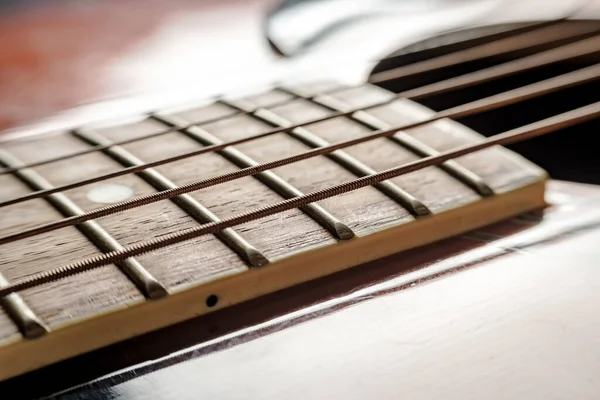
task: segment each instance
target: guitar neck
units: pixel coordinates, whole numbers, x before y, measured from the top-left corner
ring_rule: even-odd
[[[0,208],[4,243],[0,245],[0,269],[4,285],[81,260],[239,214],[368,175],[464,145],[480,142],[484,137],[453,121],[446,119],[227,182],[70,226],[12,240],[10,235],[69,217],[85,215],[101,208],[236,171],[383,130],[432,118],[436,113],[407,99],[395,100],[392,93],[371,85],[344,89],[328,83],[293,87],[192,108],[166,110],[147,116],[102,126],[88,127],[5,143],[0,151],[0,161],[8,170],[0,175],[0,203],[39,191],[61,191],[45,197],[22,201]],[[63,358],[374,259],[451,236],[543,205],[545,172],[506,148],[494,147],[334,197],[166,247],[125,260],[5,296],[0,314],[0,378],[5,378]],[[258,139],[143,169],[149,163],[276,130]],[[347,116],[328,118],[356,108],[365,109]],[[121,170],[140,167],[136,174],[118,174]],[[97,176],[98,182],[78,185]],[[106,174],[120,175],[104,180]]]

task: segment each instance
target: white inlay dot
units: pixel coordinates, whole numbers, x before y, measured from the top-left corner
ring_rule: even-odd
[[[125,185],[119,184],[101,184],[93,187],[87,192],[87,196],[89,200],[97,203],[101,203],[108,204],[121,202],[133,196],[134,192],[131,188]]]

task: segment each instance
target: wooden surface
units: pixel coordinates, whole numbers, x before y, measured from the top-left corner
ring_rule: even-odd
[[[1,383],[3,393],[21,393],[26,398],[50,393],[93,379],[99,379],[55,398],[80,399],[194,398],[327,398],[331,396],[393,398],[505,398],[595,399],[600,391],[596,377],[599,366],[597,350],[599,305],[596,269],[600,193],[596,187],[551,181],[546,199],[553,205],[544,211],[494,225],[414,251],[393,256],[223,310]]]
[[[206,236],[134,258],[143,272],[154,279],[170,293],[183,295],[146,304],[132,281],[115,265],[21,292],[23,299],[52,331],[38,341],[19,341],[17,330],[4,329],[4,358],[11,361],[1,370],[5,377],[155,328],[251,298],[401,250],[423,244],[541,206],[545,173],[506,149],[496,148],[457,161],[489,183],[497,195],[483,201],[474,191],[437,168],[413,172],[394,182],[425,204],[433,215],[419,221],[393,199],[370,187],[322,201],[318,204],[353,231],[357,238],[342,247],[316,216],[297,209],[238,226],[233,229],[272,264],[251,272],[248,264],[216,237]],[[80,226],[89,241],[73,227],[2,245],[0,272],[12,281],[109,250]],[[154,138],[149,145],[142,140],[117,148],[42,165],[31,169],[54,185],[69,183],[130,166],[126,161],[134,157],[142,162],[186,152],[201,146],[181,131]],[[126,246],[198,225],[176,198],[101,218],[95,229],[103,229],[116,245]],[[249,177],[190,193],[190,197],[219,217],[229,217],[282,199],[267,182]],[[108,183],[128,189],[132,198],[152,192],[157,174],[175,186],[239,169],[222,154],[206,154],[157,168],[155,175],[124,176]],[[356,176],[323,156],[275,169],[272,173],[304,193],[352,180]],[[53,150],[60,147],[60,155],[81,150],[81,140],[67,131],[47,138],[49,152],[39,151],[46,147],[33,138],[4,142],[1,155],[7,166],[13,166],[10,156],[29,163],[55,156]],[[282,133],[238,146],[243,153],[261,163],[309,150],[290,134]],[[418,158],[389,139],[373,145],[348,148],[354,157],[378,171]],[[224,141],[268,131],[270,127],[250,115],[235,115],[207,124],[194,120],[185,120]],[[253,107],[285,102],[285,106],[272,107],[273,112],[295,123],[332,113],[303,99],[296,100],[277,93],[245,99]],[[20,204],[0,211],[6,229],[31,227],[60,217],[40,199],[34,199],[32,208]],[[481,136],[451,121],[441,121],[416,131],[430,147],[444,149],[446,130],[451,129],[456,146],[481,140]],[[402,101],[374,111],[391,124],[407,123],[412,118],[427,118],[431,112],[413,103]],[[364,135],[370,131],[349,118],[339,118],[305,128],[322,138],[343,130],[351,136]],[[86,212],[104,205],[92,196],[96,188],[108,192],[105,181],[67,191],[63,195]],[[343,101],[370,100],[365,106],[389,97],[389,93],[367,85],[361,89],[353,89],[347,99],[344,91],[334,95]],[[19,172],[5,183],[14,189],[5,194],[9,199],[23,192],[23,175]],[[119,135],[126,127],[96,129],[97,135],[120,141],[131,136]],[[219,304],[182,303],[191,300],[190,288],[196,299],[217,296]],[[144,123],[132,130],[135,135],[154,131]],[[203,114],[196,111],[179,113],[179,117]],[[14,216],[14,207],[21,207],[19,216]],[[114,157],[129,152],[125,159]],[[215,115],[205,112],[208,121]]]

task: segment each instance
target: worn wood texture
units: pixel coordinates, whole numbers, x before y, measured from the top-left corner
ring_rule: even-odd
[[[148,302],[116,266],[109,266],[22,292],[23,297],[53,331],[37,341],[20,340],[13,323],[0,313],[0,352],[19,365],[0,369],[2,378],[84,351],[211,310],[204,302],[208,294],[218,294],[218,308],[397,251],[448,236],[542,205],[544,172],[505,149],[493,148],[480,155],[465,156],[459,162],[486,180],[499,194],[483,201],[478,194],[438,168],[430,168],[393,179],[394,183],[426,204],[434,214],[420,220],[377,189],[370,187],[319,202],[325,209],[353,229],[358,237],[342,245],[305,213],[296,209],[238,226],[235,231],[272,261],[267,267],[251,270],[232,250],[213,236],[202,237],[135,258],[173,294],[160,301]],[[67,228],[0,246],[0,272],[12,280],[100,253],[76,228]],[[170,201],[163,201],[96,220],[100,225],[123,245],[131,245],[199,224]],[[194,192],[189,194],[221,218],[244,212],[283,199],[252,176]],[[218,104],[171,112],[225,141],[271,130],[271,126],[250,115],[240,115],[226,105]],[[277,168],[273,172],[305,193],[354,179],[355,175],[324,156]],[[138,176],[129,175],[66,191],[67,195],[85,211],[155,191]],[[36,167],[36,171],[55,185],[73,182],[123,168],[100,151]],[[8,142],[1,147],[29,163],[90,148],[67,131],[49,137]],[[220,155],[209,153],[157,167],[157,171],[179,185],[239,169]],[[305,122],[333,111],[278,90],[244,98],[254,107],[264,107],[293,122]],[[201,145],[181,132],[173,132],[123,145],[127,151],[147,162],[198,149]],[[415,155],[390,140],[383,139],[345,149],[351,155],[376,171],[418,159]],[[46,201],[39,199],[0,209],[1,230],[9,232],[61,218]],[[439,150],[482,139],[479,135],[451,121],[443,121],[407,132]],[[282,133],[235,147],[260,163],[308,150],[307,146],[287,133]],[[307,126],[310,132],[334,143],[369,133],[370,129],[349,118],[338,118]],[[155,120],[139,119],[97,128],[102,135],[115,141],[152,135],[168,128]],[[397,125],[425,117],[432,112],[406,100],[372,110],[373,115],[388,123]],[[366,86],[333,94],[352,106],[366,106],[390,95],[380,89]],[[2,174],[2,200],[25,194],[28,189],[14,176]],[[296,88],[294,92],[312,95],[310,87]],[[113,193],[115,187],[125,190]]]

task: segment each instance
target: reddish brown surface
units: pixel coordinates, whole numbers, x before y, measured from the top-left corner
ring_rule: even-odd
[[[273,0],[133,0],[127,1],[103,0],[99,1],[50,1],[26,8],[6,11],[0,17],[0,124],[0,130],[28,123],[78,105],[111,97],[170,86],[225,78],[224,64],[232,60],[235,49],[241,46],[246,50],[238,52],[246,58],[244,68],[252,68],[253,64],[261,65],[272,57],[260,34],[260,21]]]

